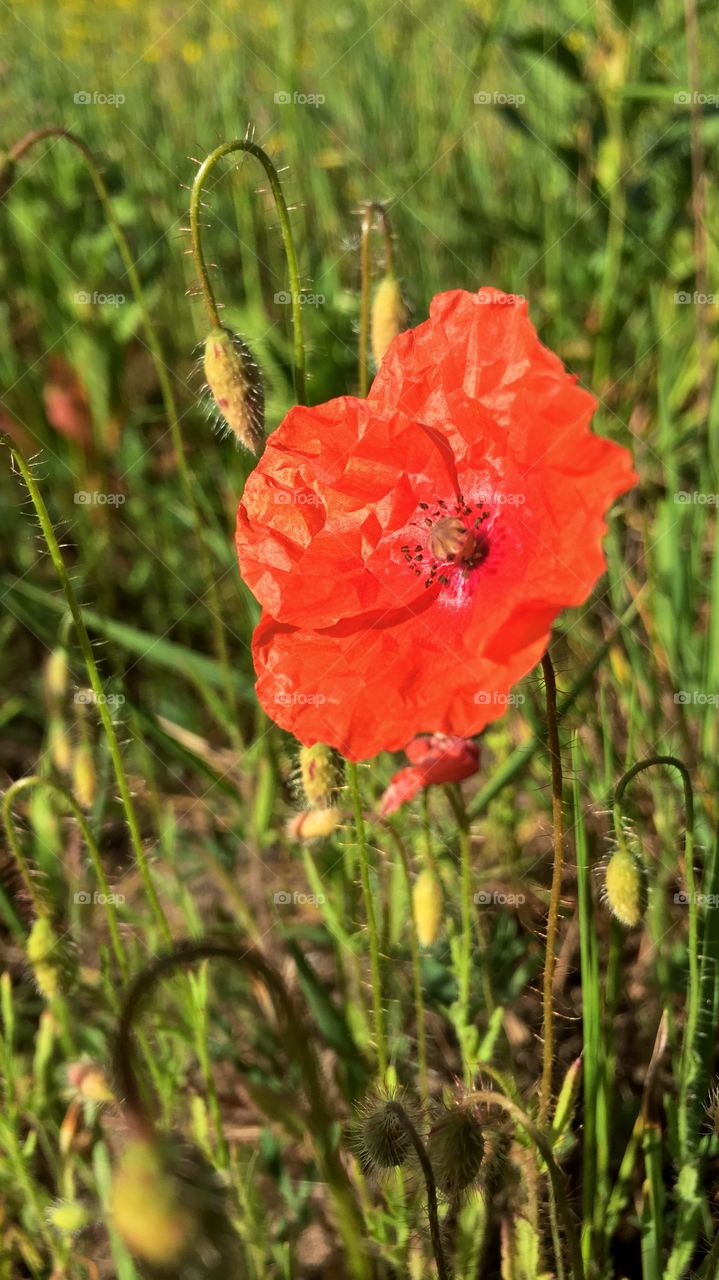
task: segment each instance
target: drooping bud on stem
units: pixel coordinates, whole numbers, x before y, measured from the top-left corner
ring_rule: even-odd
[[[645,915],[648,899],[647,873],[645,865],[637,851],[623,844],[610,856],[605,873],[605,897],[612,913],[621,924],[628,928],[636,927]]]
[[[483,1131],[475,1107],[461,1103],[448,1107],[443,1107],[434,1120],[427,1141],[427,1153],[431,1162],[438,1189],[450,1199],[455,1199],[475,1182],[479,1174],[484,1155],[484,1140]]]
[[[399,1090],[394,1093],[373,1092],[366,1097],[357,1110],[351,1132],[351,1143],[358,1156],[363,1170],[368,1173],[399,1167],[405,1164],[412,1152],[412,1142],[406,1125],[399,1114],[395,1103],[399,1105],[415,1128],[421,1119],[420,1105],[404,1090]]]
[[[264,447],[264,394],[260,371],[247,345],[224,325],[212,329],[205,342],[203,361],[204,372],[210,393],[222,419],[241,444],[256,455],[261,454]]]
[[[433,945],[438,936],[442,918],[442,887],[435,873],[429,869],[423,869],[415,881],[413,892],[413,907],[417,936],[422,947],[429,947]]]
[[[342,759],[335,750],[320,742],[310,747],[301,747],[298,759],[299,781],[304,799],[309,807],[319,809],[327,809],[333,805],[342,786],[344,778]]]

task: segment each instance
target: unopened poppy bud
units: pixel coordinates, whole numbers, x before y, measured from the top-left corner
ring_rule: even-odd
[[[329,837],[339,826],[342,815],[337,807],[323,809],[314,809],[302,811],[289,820],[286,827],[286,833],[290,838],[294,838],[304,841],[311,841]]]
[[[413,888],[413,910],[417,934],[420,944],[425,947],[431,947],[437,939],[442,919],[442,891],[440,882],[432,870],[426,868],[418,875]]]
[[[47,703],[51,707],[62,701],[67,693],[69,678],[69,671],[67,653],[66,649],[62,645],[51,652],[45,665],[43,676],[43,684]]]
[[[46,1000],[53,1001],[65,987],[68,976],[68,951],[57,934],[49,916],[43,913],[35,920],[26,943],[26,955],[38,989]]]
[[[621,924],[629,928],[637,926],[645,914],[648,898],[646,869],[638,853],[622,845],[611,856],[607,864],[605,874],[605,896],[612,913]]]
[[[444,1107],[435,1119],[427,1139],[427,1152],[432,1165],[438,1189],[450,1199],[455,1199],[475,1182],[480,1171],[484,1155],[484,1138],[481,1124],[473,1107],[460,1104],[449,1107]]]
[[[389,346],[396,336],[407,327],[408,315],[399,284],[395,276],[387,275],[380,281],[373,300],[371,315],[371,345],[375,364],[379,366]]]
[[[557,1100],[551,1131],[551,1137],[553,1144],[558,1143],[569,1128],[571,1124],[579,1093],[581,1081],[582,1058],[578,1056],[570,1065],[564,1078]]]
[[[333,805],[343,782],[343,770],[341,758],[335,750],[321,743],[308,747],[301,747],[298,760],[299,782],[304,799],[309,808],[327,809]]]
[[[49,1208],[47,1213],[48,1219],[52,1227],[61,1234],[67,1236],[72,1236],[81,1231],[91,1221],[87,1208],[79,1202],[57,1202]]]
[[[96,775],[92,751],[88,743],[82,742],[74,752],[72,764],[72,778],[73,788],[77,801],[83,809],[91,809],[94,803],[96,795]]]
[[[264,446],[264,395],[259,369],[245,343],[223,325],[211,330],[205,342],[203,363],[205,376],[211,395],[222,418],[240,443],[256,455],[261,454]]]
[[[412,1142],[401,1117],[391,1104],[399,1102],[415,1129],[420,1120],[420,1109],[418,1103],[402,1089],[393,1094],[372,1093],[363,1102],[357,1110],[351,1132],[351,1143],[359,1158],[361,1166],[366,1173],[398,1167],[406,1163],[412,1151]]]
[[[72,745],[71,738],[63,719],[57,715],[51,715],[48,721],[48,749],[54,767],[61,773],[68,773],[72,765]]]

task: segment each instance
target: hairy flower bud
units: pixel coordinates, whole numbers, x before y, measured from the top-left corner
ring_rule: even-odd
[[[240,443],[256,455],[261,454],[264,447],[264,394],[259,369],[245,343],[223,325],[211,330],[205,342],[203,362],[205,377],[213,400],[222,418]]]
[[[325,809],[330,808],[335,802],[343,781],[343,767],[341,758],[335,750],[320,743],[300,749],[298,760],[299,783],[305,802],[310,808]]]
[[[375,364],[379,366],[389,346],[396,336],[406,328],[408,320],[407,309],[403,300],[399,283],[394,276],[388,275],[381,280],[374,296],[371,313],[371,345]]]
[[[357,1154],[364,1173],[371,1173],[404,1165],[412,1153],[412,1142],[400,1117],[390,1104],[399,1103],[416,1129],[421,1119],[421,1110],[417,1101],[403,1089],[392,1091],[370,1093],[358,1107],[350,1133],[351,1144]]]
[[[65,989],[69,975],[69,951],[58,935],[49,916],[43,913],[37,917],[29,933],[26,945],[26,956],[33,973],[38,990],[46,1000],[52,1001]]]
[[[92,751],[88,743],[82,741],[74,753],[72,764],[72,777],[73,789],[77,800],[81,807],[87,810],[91,809],[94,803],[96,794],[96,775]]]
[[[48,749],[54,767],[61,773],[68,773],[72,765],[72,747],[71,738],[63,718],[58,715],[51,715],[48,720]]]
[[[69,672],[67,651],[62,645],[52,650],[45,664],[43,675],[43,685],[47,704],[52,708],[64,699],[67,692],[69,680]]]
[[[420,944],[425,947],[431,947],[437,939],[442,919],[442,890],[440,882],[432,870],[424,869],[416,879],[413,889],[413,909],[417,934]]]
[[[443,1107],[434,1118],[427,1141],[427,1152],[431,1162],[439,1191],[451,1199],[455,1199],[475,1182],[480,1171],[484,1155],[484,1135],[475,1108],[460,1103],[449,1107]]]
[[[286,828],[287,837],[298,839],[302,841],[309,841],[327,838],[336,830],[340,823],[342,816],[341,811],[335,807],[331,808],[304,810],[288,821]]]
[[[47,1213],[48,1219],[52,1227],[59,1233],[66,1236],[72,1236],[81,1231],[90,1222],[90,1216],[86,1207],[78,1202],[74,1201],[60,1201],[51,1206]]]
[[[638,853],[632,849],[622,846],[611,855],[605,870],[605,898],[615,918],[623,925],[629,928],[638,926],[645,913],[648,898],[646,869]]]

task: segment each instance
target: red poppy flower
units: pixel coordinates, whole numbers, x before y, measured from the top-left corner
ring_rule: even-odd
[[[552,621],[562,608],[584,602],[605,566],[601,546],[607,507],[635,481],[628,452],[589,430],[595,401],[539,341],[522,301],[486,287],[475,294],[455,290],[435,297],[428,321],[393,340],[366,401],[346,396],[312,408],[295,406],[269,439],[264,455],[249,478],[238,514],[237,543],[242,575],[265,610],[253,643],[258,697],[272,719],[308,744],[323,740],[354,760],[402,747],[419,731],[471,737],[505,710],[512,685],[533,667],[546,647]]]
[[[431,785],[460,781],[473,775],[479,769],[479,748],[475,742],[459,737],[435,734],[414,738],[405,749],[405,754],[412,763],[399,771],[393,776],[379,803],[378,812],[380,816],[388,816],[417,795],[422,789]]]

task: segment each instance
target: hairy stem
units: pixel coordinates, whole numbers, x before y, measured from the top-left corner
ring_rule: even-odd
[[[347,762],[347,778],[353,805],[362,889],[369,939],[372,995],[374,1026],[379,1073],[383,1081],[387,1068],[387,1050],[383,1008],[379,942],[375,909],[370,880],[368,850],[356,763]]]
[[[421,1168],[427,1193],[427,1202],[431,1241],[439,1280],[449,1280],[450,1275],[445,1258],[439,1219],[436,1183],[431,1163],[424,1146],[414,1126],[402,1105],[394,1100],[387,1103],[387,1111],[395,1115],[403,1127],[413,1147]]]
[[[552,788],[553,848],[553,870],[547,926],[545,964],[543,986],[543,1061],[540,1091],[539,1120],[543,1128],[547,1123],[551,1101],[554,1040],[553,984],[556,960],[556,949],[564,858],[564,841],[562,795],[562,767],[558,728],[556,677],[551,658],[548,651],[542,659],[546,693],[548,742],[551,765]]]

